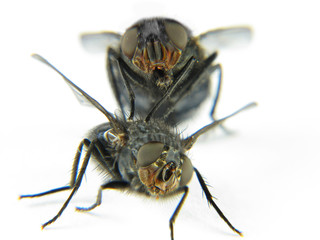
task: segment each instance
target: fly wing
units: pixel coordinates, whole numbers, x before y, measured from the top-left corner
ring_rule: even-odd
[[[113,115],[109,112],[98,102],[79,87],[75,84],[62,73],[55,67],[49,62],[41,56],[37,54],[32,54],[32,57],[38,60],[46,65],[52,69],[60,75],[72,90],[77,97],[81,97],[82,100],[84,100],[92,105],[102,112],[108,119],[112,124],[120,129],[120,126],[118,122]]]
[[[120,42],[121,35],[117,33],[112,32],[108,32],[104,31],[106,32],[85,33],[81,34],[80,37],[81,43],[85,50],[89,52],[94,54],[101,53],[106,54],[107,48],[111,46],[117,46]],[[82,105],[92,107],[93,105],[80,93],[73,88],[71,86],[71,88],[77,99]]]
[[[217,29],[209,31],[205,33],[199,35],[197,40],[200,45],[208,55],[216,51],[221,50],[233,48],[243,47],[248,45],[252,38],[253,33],[251,27],[241,26],[237,27],[234,27]]]
[[[117,46],[120,42],[121,35],[117,33],[111,32],[99,32],[97,33],[85,33],[80,36],[82,45],[88,52],[93,53],[103,53],[105,54],[108,47],[113,46]]]
[[[68,84],[68,85],[74,94],[79,103],[84,106],[89,107],[96,107],[89,101],[88,100],[88,99],[77,90],[75,88]]]

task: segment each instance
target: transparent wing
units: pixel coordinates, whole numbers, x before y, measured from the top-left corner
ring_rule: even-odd
[[[91,107],[96,107],[89,101],[88,100],[88,99],[73,87],[69,85],[69,86],[74,94],[79,103],[84,106]]]
[[[252,38],[253,33],[250,27],[243,26],[241,27],[234,27],[217,29],[209,31],[205,33],[199,35],[197,41],[202,46],[206,53],[206,54],[210,54],[218,50],[228,49],[233,48],[243,47],[249,44]]]
[[[32,54],[32,57],[38,60],[46,65],[52,69],[60,75],[72,90],[77,97],[83,96],[81,98],[82,100],[86,99],[86,102],[90,103],[104,114],[108,119],[111,122],[117,127],[120,129],[122,127],[120,127],[118,122],[113,115],[109,112],[98,102],[84,91],[76,85],[62,73],[55,67],[44,58],[41,56],[37,54]]]
[[[106,49],[111,46],[115,46],[119,44],[120,42],[121,35],[117,33],[111,32],[100,32],[96,33],[87,33],[81,34],[80,39],[81,37],[81,42],[83,46],[88,52],[93,53],[106,53]]]

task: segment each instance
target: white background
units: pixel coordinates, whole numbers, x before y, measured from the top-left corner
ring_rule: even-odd
[[[177,19],[191,28],[195,35],[213,28],[246,24],[252,26],[255,34],[251,45],[244,49],[221,52],[218,60],[224,66],[224,82],[221,102],[218,108],[218,116],[223,116],[253,100],[260,104],[257,108],[245,112],[227,122],[226,126],[236,133],[228,136],[220,134],[203,137],[191,151],[190,156],[194,164],[206,178],[218,205],[234,225],[244,232],[245,239],[319,239],[318,226],[320,213],[319,116],[319,65],[320,47],[319,24],[320,20],[317,1],[165,1],[47,1],[21,1],[1,2],[0,11],[1,34],[0,41],[0,80],[1,128],[0,159],[1,163],[0,234],[9,239],[27,238],[40,239],[86,239],[90,238],[117,239],[170,239],[168,221],[177,203],[179,198],[163,202],[155,202],[113,191],[104,192],[102,205],[90,213],[85,214],[74,212],[74,206],[88,206],[95,200],[96,188],[93,171],[89,170],[83,186],[60,219],[44,231],[40,231],[40,224],[52,218],[69,194],[62,193],[37,199],[18,200],[18,194],[36,193],[68,183],[72,160],[78,144],[87,130],[106,120],[99,112],[79,105],[70,90],[58,75],[48,68],[31,58],[30,54],[36,52],[44,56],[71,79],[102,103],[111,113],[117,108],[105,76],[103,56],[92,56],[82,49],[78,38],[80,33],[88,31],[110,30],[122,32],[139,18],[150,16],[164,16]],[[194,177],[190,187],[190,194],[175,224],[175,239],[239,239],[217,215],[213,208],[209,208]],[[195,130],[204,124],[198,116],[188,130]]]

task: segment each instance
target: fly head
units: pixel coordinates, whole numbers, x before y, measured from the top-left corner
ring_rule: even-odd
[[[143,145],[139,150],[137,156],[137,160],[138,174],[140,179],[142,183],[146,186],[149,193],[158,197],[166,195],[171,193],[178,189],[179,187],[184,186],[190,181],[193,172],[193,168],[190,159],[183,153],[177,149],[173,147],[167,146],[160,142],[151,142]]]
[[[172,84],[173,74],[172,70],[178,62],[190,38],[190,31],[184,26],[178,22],[170,19],[160,18],[153,18],[149,19],[145,19],[138,22],[128,29],[122,36],[120,44],[121,54],[139,70],[151,76],[153,83],[160,89],[167,89]]]

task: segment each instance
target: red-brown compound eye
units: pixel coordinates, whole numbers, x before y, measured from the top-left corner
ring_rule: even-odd
[[[137,35],[137,28],[135,27],[126,31],[122,37],[120,46],[123,53],[131,60],[134,55],[135,51],[137,47],[138,42]]]
[[[188,35],[186,29],[181,25],[177,23],[168,21],[164,23],[164,24],[166,31],[167,34],[169,38],[174,45],[181,50],[184,50],[185,46],[186,47],[188,40]]]

